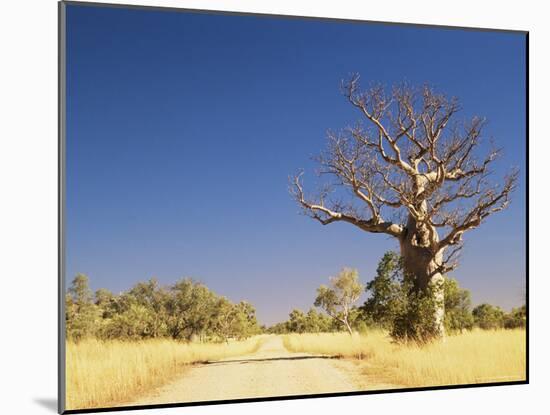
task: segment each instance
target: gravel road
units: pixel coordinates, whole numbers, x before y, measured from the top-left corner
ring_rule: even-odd
[[[178,379],[137,400],[125,405],[140,405],[249,398],[296,395],[303,395],[391,388],[396,386],[371,380],[361,373],[360,366],[352,361],[302,353],[292,353],[286,350],[280,337],[274,336],[266,339],[256,353],[192,366],[186,369]]]

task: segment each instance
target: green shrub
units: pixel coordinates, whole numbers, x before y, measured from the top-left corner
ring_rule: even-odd
[[[474,321],[475,325],[483,329],[496,329],[504,327],[504,320],[505,314],[503,310],[499,307],[484,303],[474,308],[473,312]]]

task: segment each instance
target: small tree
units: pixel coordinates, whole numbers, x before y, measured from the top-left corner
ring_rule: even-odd
[[[400,256],[396,252],[390,251],[385,253],[383,257],[378,264],[375,278],[366,284],[366,291],[371,294],[361,308],[365,316],[376,325],[385,328],[390,329],[393,325],[396,318],[403,310],[406,299],[406,293],[403,287],[403,278],[401,260]]]
[[[358,299],[364,289],[364,285],[359,281],[357,270],[345,268],[336,276],[330,279],[330,286],[321,285],[317,291],[317,296],[315,300],[314,305],[325,310],[328,315],[345,326],[351,336],[352,330],[350,323],[350,313],[353,305]]]
[[[445,326],[448,331],[460,331],[472,329],[474,321],[471,309],[471,295],[469,291],[460,287],[457,280],[446,277],[444,285],[445,299]]]
[[[95,298],[95,304],[97,307],[102,318],[106,319],[112,317],[114,313],[113,308],[115,304],[115,298],[111,291],[101,288],[96,291],[94,296]]]
[[[255,307],[247,301],[241,301],[236,304],[237,314],[237,321],[238,323],[236,335],[239,339],[247,338],[252,335],[260,333],[260,328],[257,320]]]
[[[493,329],[502,328],[504,323],[504,318],[505,314],[503,310],[499,307],[484,303],[474,308],[472,313],[473,315],[475,324],[479,327],[483,329]]]
[[[217,334],[227,343],[229,338],[234,334],[238,315],[237,307],[226,298],[221,296],[217,301],[216,307],[214,329]]]
[[[171,288],[169,297],[166,305],[168,316],[168,330],[173,339],[182,338],[190,340],[195,336],[199,336],[203,335],[211,328],[215,311],[216,295],[209,290],[205,285],[198,283],[189,278],[185,278],[177,282]]]
[[[333,320],[328,316],[326,314],[317,312],[314,308],[310,308],[306,314],[305,318],[306,322],[306,332],[316,333],[323,332],[328,332],[332,331],[332,324]]]
[[[508,329],[521,328],[526,328],[526,306],[524,305],[520,307],[512,309],[510,313],[505,316],[504,321],[504,327]]]
[[[297,309],[293,309],[289,315],[288,326],[288,331],[296,333],[303,333],[308,331],[306,316],[301,310]]]
[[[86,337],[92,336],[96,331],[97,308],[93,302],[93,294],[89,287],[88,277],[83,274],[77,274],[73,280],[66,296],[66,328],[67,336],[75,340],[79,340]]]
[[[166,304],[167,306],[168,294],[165,289],[161,288],[156,278],[153,278],[148,281],[138,283],[126,294],[136,303],[145,309],[149,317],[149,325],[147,329],[147,336],[157,338],[165,335],[168,329]]]

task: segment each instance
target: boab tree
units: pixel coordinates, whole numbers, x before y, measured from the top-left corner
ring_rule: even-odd
[[[438,93],[429,87],[415,88],[405,85],[397,86],[389,93],[382,87],[374,87],[366,91],[361,91],[358,84],[359,75],[342,84],[343,95],[363,115],[364,123],[346,129],[339,134],[328,132],[328,148],[316,159],[320,166],[319,175],[330,178],[315,198],[305,196],[300,173],[292,179],[291,190],[306,214],[325,225],[337,222],[344,222],[354,225],[363,231],[390,235],[398,240],[405,273],[411,278],[416,294],[427,295],[434,300],[432,337],[444,336],[444,310],[443,275],[456,268],[464,233],[479,226],[488,216],[507,207],[518,176],[517,170],[511,171],[500,184],[491,184],[488,180],[492,164],[500,154],[500,149],[486,148],[482,143],[483,119],[476,117],[461,123],[452,119],[460,109],[458,101]]]

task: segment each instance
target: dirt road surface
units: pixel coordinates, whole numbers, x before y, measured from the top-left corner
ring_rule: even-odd
[[[351,361],[335,359],[329,357],[302,353],[292,353],[286,350],[280,337],[274,336],[266,339],[255,354],[196,365],[186,369],[178,379],[137,400],[125,405],[142,405],[250,398],[344,392],[391,388],[396,386],[370,379],[362,373],[360,366]]]

